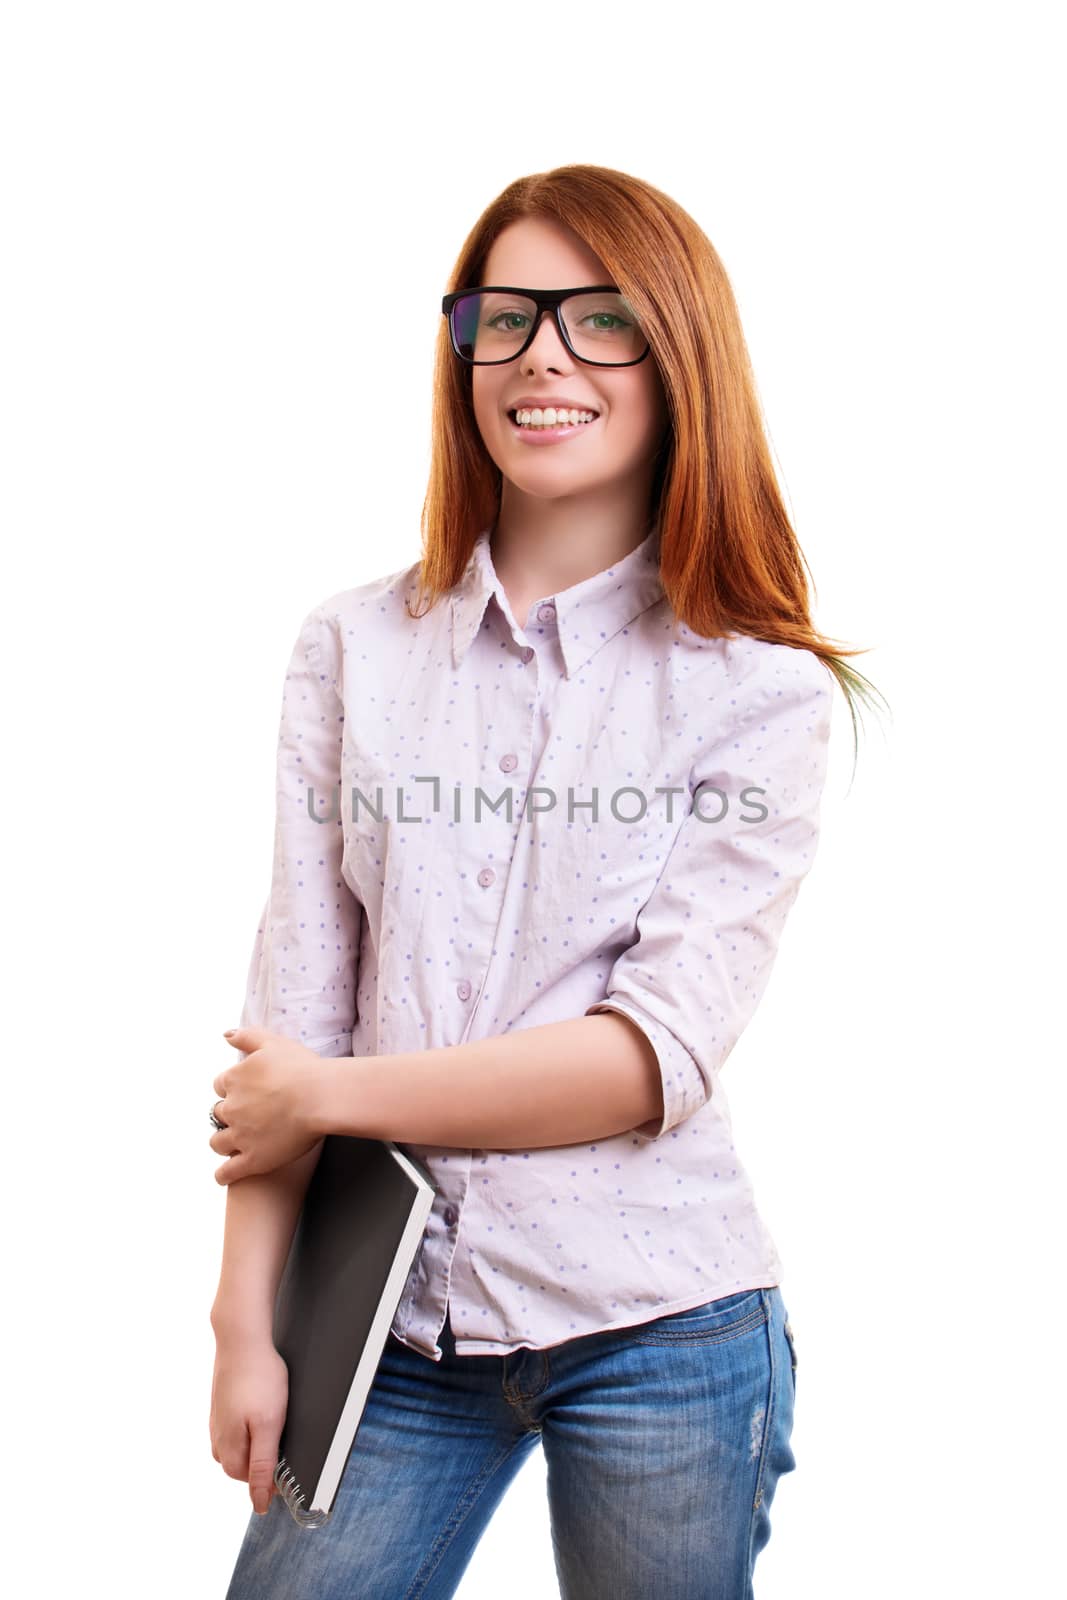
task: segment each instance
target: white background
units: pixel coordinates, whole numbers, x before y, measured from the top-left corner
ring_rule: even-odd
[[[90,1574],[117,1597],[222,1596],[250,1509],[246,1485],[226,1477],[209,1452],[210,1326],[225,1206],[207,1120],[212,1077],[235,1058],[220,1030],[235,1023],[270,866],[273,757],[283,673],[299,621],[323,597],[415,561],[428,460],[431,359],[442,291],[461,242],[483,208],[514,177],[576,160],[618,167],[655,183],[688,209],[720,251],[737,293],[786,499],[817,586],[816,623],[870,653],[855,660],[889,699],[893,716],[867,719],[853,779],[850,724],[840,700],[819,856],[791,916],[768,995],[726,1068],[737,1141],[781,1255],[799,1358],[795,1472],[781,1481],[756,1579],[760,1600],[874,1600],[958,1586],[971,1597],[1049,1593],[1062,1425],[1062,1242],[1053,1224],[1061,1165],[1060,875],[1063,290],[1052,7],[963,4],[401,8],[227,3],[55,5],[9,4],[0,31],[2,414],[6,722],[7,1278],[4,1432],[9,1555],[31,1557],[18,1594],[72,1594]],[[463,1600],[555,1595],[541,1456],[528,1462],[486,1533],[459,1591]]]

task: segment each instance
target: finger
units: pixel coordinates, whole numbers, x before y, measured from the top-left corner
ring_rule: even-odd
[[[243,1051],[250,1052],[260,1047],[263,1042],[271,1036],[270,1030],[252,1026],[226,1030],[223,1035],[232,1046]]]
[[[247,1158],[241,1158],[239,1154],[232,1157],[215,1171],[216,1181],[221,1185],[225,1186],[246,1176],[251,1175],[250,1163]]]
[[[220,1098],[224,1098],[226,1093],[226,1080],[231,1070],[230,1068],[226,1068],[217,1075],[213,1081],[212,1086],[216,1094]]]
[[[277,1448],[279,1435],[276,1428],[263,1424],[252,1423],[250,1430],[249,1473],[248,1480],[250,1494],[255,1511],[261,1514],[267,1511],[272,1496],[274,1471],[278,1460]]]

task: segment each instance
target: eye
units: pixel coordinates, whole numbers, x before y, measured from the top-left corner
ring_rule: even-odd
[[[509,332],[520,331],[524,325],[528,325],[529,317],[519,309],[498,311],[487,319],[487,326],[495,331],[505,331]]]

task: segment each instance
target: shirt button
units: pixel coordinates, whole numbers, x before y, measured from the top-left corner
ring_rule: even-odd
[[[471,993],[471,985],[468,980],[464,979],[457,982],[457,995],[463,1001],[469,1000]]]
[[[447,1205],[444,1210],[443,1214],[445,1223],[449,1227],[454,1227],[458,1219],[458,1213],[452,1205]]]
[[[495,879],[495,871],[487,866],[479,871],[477,880],[481,887],[487,887],[492,884]]]
[[[548,622],[553,620],[556,615],[556,608],[553,602],[546,602],[538,607],[537,615],[539,620],[543,622]]]
[[[517,756],[513,753],[507,753],[500,758],[499,765],[500,769],[505,772],[510,772],[516,769],[517,763]]]
[[[524,663],[528,663],[533,657],[535,652],[532,647],[527,646],[522,649],[521,655]]]

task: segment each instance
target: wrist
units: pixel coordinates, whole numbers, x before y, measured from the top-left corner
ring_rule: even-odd
[[[342,1066],[352,1066],[351,1058],[320,1057],[311,1072],[304,1108],[306,1132],[319,1140],[338,1131],[337,1125],[338,1075]]]
[[[246,1350],[273,1345],[273,1314],[268,1312],[257,1316],[245,1310],[218,1303],[212,1307],[210,1319],[217,1350]]]
[[[384,1058],[372,1056],[321,1058],[318,1067],[314,1069],[307,1102],[308,1131],[319,1138],[334,1134],[356,1137],[385,1139],[392,1136],[384,1130],[388,1118],[383,1115],[381,1064]]]

